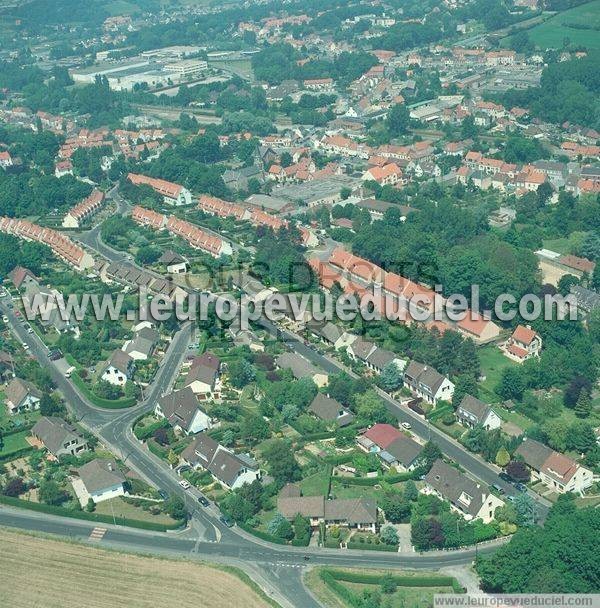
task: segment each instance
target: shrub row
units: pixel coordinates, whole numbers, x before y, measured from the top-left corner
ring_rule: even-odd
[[[242,529],[251,534],[266,541],[278,544],[288,544],[285,540],[262,531],[256,529],[244,523],[238,523],[238,526]]]
[[[76,385],[86,398],[90,400],[92,403],[98,407],[106,409],[123,409],[131,407],[136,404],[136,399],[132,397],[128,398],[123,398],[116,400],[111,400],[100,397],[96,395],[79,375],[75,371],[71,376],[71,378]]]
[[[35,449],[34,447],[28,446],[12,452],[6,454],[0,457],[0,464],[1,464],[23,457],[32,453]]]
[[[143,441],[153,436],[154,432],[160,428],[165,428],[169,425],[167,419],[162,419],[146,426],[140,427],[134,427],[134,433],[137,439]]]
[[[392,484],[413,479],[418,479],[419,476],[414,472],[399,473],[397,474],[365,478],[342,477],[336,478],[342,485],[355,486],[373,486],[385,482]]]
[[[55,515],[103,523],[113,524],[115,520],[109,515],[72,510],[57,506],[36,503],[16,498],[0,495],[0,503],[12,506]],[[163,524],[130,519],[126,518],[116,518],[117,524],[125,526],[139,528],[154,531],[162,532],[179,528],[186,524],[185,520],[181,520],[170,524]]]
[[[351,540],[347,543],[347,548],[349,549],[372,550],[377,551],[398,552],[398,545],[388,545],[384,543],[377,544],[364,542],[365,543],[361,543],[357,541]]]
[[[449,587],[456,583],[456,578],[449,576],[398,576],[394,575],[392,577],[397,586],[412,587]],[[329,573],[335,580],[360,584],[366,584],[373,585],[380,584],[383,577],[381,575],[356,572],[348,572],[329,569],[324,570]]]

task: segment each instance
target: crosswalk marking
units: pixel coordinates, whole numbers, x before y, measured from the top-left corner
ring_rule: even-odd
[[[100,542],[104,536],[106,534],[107,530],[106,528],[97,527],[92,530],[92,531],[89,537],[90,542],[91,541]]]

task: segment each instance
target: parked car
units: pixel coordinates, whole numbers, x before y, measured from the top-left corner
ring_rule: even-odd
[[[514,483],[514,487],[520,492],[524,492],[523,493],[527,492],[527,487],[523,483],[517,482],[518,483]]]
[[[9,321],[8,317],[5,315],[3,315],[2,319],[4,323],[8,323]]]
[[[191,488],[191,485],[187,480],[183,479],[179,481],[179,484],[183,489],[187,490]]]
[[[55,349],[50,351],[49,350],[48,357],[51,361],[55,361],[63,357],[63,353],[59,349]]]
[[[168,500],[169,496],[169,495],[165,490],[159,489],[158,492],[159,496],[164,500]]]
[[[202,506],[206,507],[210,504],[208,500],[205,496],[201,495],[198,497],[198,501]]]
[[[219,521],[228,527],[232,528],[234,524],[233,523],[229,518],[223,515],[219,518]]]
[[[500,494],[502,495],[506,493],[505,492],[503,488],[497,484],[493,484],[492,487],[495,490]]]
[[[500,474],[499,472],[499,477],[504,481],[511,483],[512,482],[512,478],[505,472],[501,472]]]
[[[401,425],[401,427],[407,430],[411,429],[412,427],[410,423],[406,422],[402,422]]]

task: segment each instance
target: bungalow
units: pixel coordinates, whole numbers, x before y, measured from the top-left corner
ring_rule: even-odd
[[[122,348],[122,350],[135,360],[147,360],[152,354],[159,339],[159,334],[157,330],[152,328],[143,328],[135,334],[134,339],[126,341]]]
[[[114,351],[105,367],[101,376],[102,379],[116,386],[124,386],[127,382],[132,377],[135,366],[134,359],[128,354],[122,350],[118,349]]]
[[[497,508],[504,506],[504,502],[492,494],[488,488],[474,481],[455,468],[438,459],[424,479],[425,483],[422,493],[435,495],[450,502],[452,509],[462,515],[467,521],[481,519],[485,524],[492,521]]]
[[[169,393],[161,397],[157,402],[154,409],[154,414],[159,418],[167,419],[170,424],[173,428],[186,434],[194,434],[212,428],[211,418],[199,408],[198,400],[190,387]]]
[[[31,432],[32,436],[42,443],[48,451],[56,457],[63,455],[76,455],[88,449],[87,441],[84,437],[75,427],[59,417],[49,416],[51,417],[43,417],[32,427]]]
[[[39,409],[42,394],[32,383],[15,377],[8,385],[5,390],[5,401],[9,415],[12,415]]]
[[[329,380],[327,373],[317,368],[305,358],[295,353],[282,353],[276,360],[277,367],[281,369],[289,369],[296,380],[307,377],[313,380],[317,387],[321,388],[327,385]]]
[[[336,400],[322,393],[318,393],[308,407],[308,412],[320,419],[328,423],[334,423],[339,427],[343,427],[351,424],[354,419],[354,415]]]
[[[550,489],[558,493],[573,492],[580,493],[593,484],[593,475],[592,471],[581,466],[569,457],[555,451],[541,443],[530,438],[525,438],[515,452],[517,456],[521,457],[531,470],[532,478],[540,481]]]
[[[90,497],[96,503],[127,494],[124,486],[126,480],[114,459],[100,459],[96,458],[77,469],[79,479],[81,486],[77,487],[77,479],[73,480],[73,485],[78,495],[82,507],[86,506]]]
[[[539,357],[542,346],[542,337],[529,326],[518,325],[510,337],[502,347],[504,354],[509,358],[520,363],[533,357]]]
[[[464,426],[472,428],[479,425],[487,430],[492,430],[500,427],[502,422],[501,418],[494,411],[491,406],[472,396],[467,394],[463,398],[456,411],[456,415],[458,422]]]
[[[194,468],[202,468],[210,472],[215,480],[224,485],[229,489],[236,489],[247,483],[251,484],[254,480],[260,478],[260,470],[258,464],[247,455],[236,454],[219,444],[205,433],[200,433],[183,451],[181,456],[184,461]]]
[[[287,519],[291,521],[299,514],[309,519],[312,528],[318,528],[322,523],[326,526],[336,525],[375,533],[377,529],[377,508],[376,501],[372,499],[362,498],[336,499],[326,500],[324,496],[301,496],[300,488],[296,485],[291,488],[286,486],[278,498],[277,503],[277,510]]]
[[[204,400],[212,398],[215,399],[220,399],[220,383],[219,376],[221,364],[219,359],[213,353],[207,352],[201,356],[194,358],[185,379],[184,386],[190,388],[199,399]]]
[[[438,401],[451,401],[454,390],[454,384],[447,378],[443,376],[433,368],[415,361],[410,361],[404,372],[404,384],[415,394],[429,403],[436,405]]]

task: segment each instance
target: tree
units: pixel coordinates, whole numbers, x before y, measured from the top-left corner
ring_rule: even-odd
[[[380,505],[385,514],[387,520],[392,523],[405,523],[410,520],[411,508],[411,503],[404,497],[398,494],[386,494]]]
[[[419,493],[415,483],[411,478],[405,483],[404,488],[404,496],[405,500],[412,502],[417,500]]]
[[[520,368],[510,367],[505,367],[502,372],[499,384],[496,388],[496,393],[504,399],[512,399],[520,401],[522,399],[525,388],[525,382]]]
[[[391,361],[385,365],[380,375],[379,380],[382,388],[387,392],[391,392],[401,387],[403,383],[403,377],[398,365],[393,361]]]
[[[187,511],[185,505],[183,501],[180,497],[176,496],[172,496],[163,503],[163,510],[171,517],[176,520],[187,520]]]
[[[516,460],[512,460],[506,465],[505,470],[508,475],[514,480],[518,482],[528,482],[530,478],[530,472],[526,464],[522,461]]]
[[[281,514],[277,513],[269,523],[267,528],[269,533],[279,538],[286,540],[291,540],[294,536],[294,531],[290,522],[284,517]]]
[[[245,359],[239,359],[230,363],[228,369],[228,375],[231,385],[235,388],[240,389],[242,388],[254,380],[255,376],[255,371],[253,366]]]
[[[26,489],[25,483],[21,477],[13,477],[6,483],[2,490],[2,494],[6,496],[13,497],[17,497],[24,493]]]
[[[164,446],[169,444],[169,433],[168,429],[164,427],[160,427],[154,431],[153,437],[156,442],[161,445]]]
[[[505,467],[509,463],[510,459],[510,455],[504,446],[497,452],[495,459],[496,464],[501,467]]]
[[[169,464],[172,468],[176,466],[179,462],[179,457],[176,452],[172,449],[170,449],[167,458]]]
[[[399,541],[398,534],[395,528],[391,525],[386,525],[381,529],[380,536],[381,540],[386,544],[391,545],[397,545]]]
[[[391,137],[397,137],[407,133],[410,122],[410,116],[408,108],[401,104],[396,104],[389,110],[386,121],[388,131]]]
[[[368,425],[376,423],[393,423],[396,421],[389,412],[375,390],[371,389],[363,394],[355,397],[356,413],[360,424]]]
[[[39,492],[39,497],[41,501],[49,505],[59,506],[68,500],[68,495],[65,490],[60,487],[56,481],[45,481],[40,485]]]
[[[301,541],[308,541],[311,535],[311,531],[310,520],[306,517],[302,516],[301,514],[297,514],[294,519],[293,524],[295,538]]]
[[[395,579],[392,574],[388,573],[382,577],[381,582],[381,589],[382,593],[387,594],[391,594],[396,592],[397,588],[397,584]],[[397,544],[395,543],[388,543],[391,544]]]
[[[535,524],[536,518],[536,508],[535,501],[526,493],[521,493],[516,496],[513,503],[517,516],[517,522],[519,526],[530,526]]]
[[[92,512],[95,510],[96,506],[96,505],[92,497],[89,497],[86,506],[86,511],[91,513]]]
[[[584,421],[576,421],[568,427],[567,436],[567,443],[569,448],[581,453],[586,453],[593,449],[596,445],[596,436],[592,427],[590,424]]]
[[[256,444],[260,441],[269,437],[270,433],[269,425],[263,417],[257,414],[250,413],[243,418],[240,427],[240,436],[245,443],[251,446]]]
[[[273,441],[263,449],[263,455],[269,466],[269,470],[276,482],[282,485],[286,483],[296,481],[300,478],[301,472],[300,468],[296,460],[290,443],[284,440],[278,439]]]
[[[575,406],[574,411],[575,415],[580,418],[586,418],[590,416],[592,410],[592,406],[591,399],[589,394],[587,390],[582,390],[579,396]]]
[[[235,439],[235,435],[233,431],[234,430],[228,429],[226,430],[225,430],[221,439],[221,443],[226,447],[231,447],[234,443]]]

